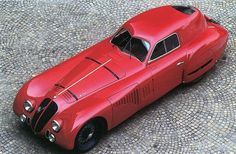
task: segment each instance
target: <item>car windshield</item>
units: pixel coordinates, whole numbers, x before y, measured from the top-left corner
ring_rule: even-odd
[[[118,47],[121,51],[126,53],[130,55],[135,57],[141,61],[141,62],[144,61],[149,50],[150,46],[150,44],[146,41],[133,37],[130,34],[127,30],[123,29],[117,33],[113,38],[111,41],[111,43],[112,43]]]

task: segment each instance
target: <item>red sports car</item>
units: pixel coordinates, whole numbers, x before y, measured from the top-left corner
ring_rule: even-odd
[[[28,125],[34,133],[40,136],[45,136],[50,142],[54,142],[59,145],[67,149],[71,149],[75,148],[78,152],[86,152],[95,146],[104,132],[113,128],[144,107],[162,96],[177,86],[182,83],[188,83],[197,79],[214,66],[221,57],[226,47],[228,36],[228,32],[215,21],[202,14],[197,8],[190,6],[170,6],[170,5],[152,9],[140,14],[126,22],[114,35],[89,48],[75,56],[48,70],[34,77],[23,85],[16,96],[13,107],[14,112],[20,117],[20,121]]]

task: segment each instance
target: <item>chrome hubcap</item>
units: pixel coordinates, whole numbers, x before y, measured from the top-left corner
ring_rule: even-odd
[[[94,137],[95,132],[95,128],[92,126],[90,126],[84,129],[82,134],[81,135],[80,141],[83,145],[84,144],[89,141]]]
[[[93,137],[94,132],[92,132],[88,134],[86,141],[87,141]]]

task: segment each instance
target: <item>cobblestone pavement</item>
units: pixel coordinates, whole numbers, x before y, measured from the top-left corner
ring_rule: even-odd
[[[171,0],[129,0],[125,1],[121,0],[67,0],[42,0],[38,1],[26,0],[16,0],[8,1],[0,0],[0,153],[70,153],[70,151],[66,151],[55,145],[52,145],[33,135],[30,130],[23,128],[12,110],[12,103],[17,91],[24,82],[31,78],[31,75],[41,72],[53,66],[110,35],[125,21],[131,17],[143,11],[159,6],[167,4],[188,4],[193,5],[199,8],[208,15],[219,21],[229,30],[230,34],[229,42],[223,59],[197,84],[190,86],[180,86],[161,99],[139,112],[122,124],[105,135],[101,142],[89,153],[232,153],[236,153],[236,57],[236,0],[203,0],[196,2],[193,0],[169,1]]]

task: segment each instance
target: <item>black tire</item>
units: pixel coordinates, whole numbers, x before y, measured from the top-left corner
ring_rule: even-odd
[[[186,87],[193,86],[203,79],[204,77],[204,75],[202,75],[192,81],[187,83],[185,83],[181,84],[185,87],[186,85]]]
[[[102,123],[98,120],[93,120],[87,123],[82,127],[77,135],[75,142],[75,147],[74,149],[76,153],[84,153],[92,149],[97,144],[104,133],[105,132],[105,128],[103,123]]]
[[[190,82],[191,84],[195,84],[202,80],[203,79],[205,74],[202,75]]]
[[[190,85],[190,86],[195,84],[202,80],[207,74],[209,71],[215,68],[215,64],[218,62],[216,61],[214,65],[206,72],[192,81],[188,83],[184,84],[186,85]]]

